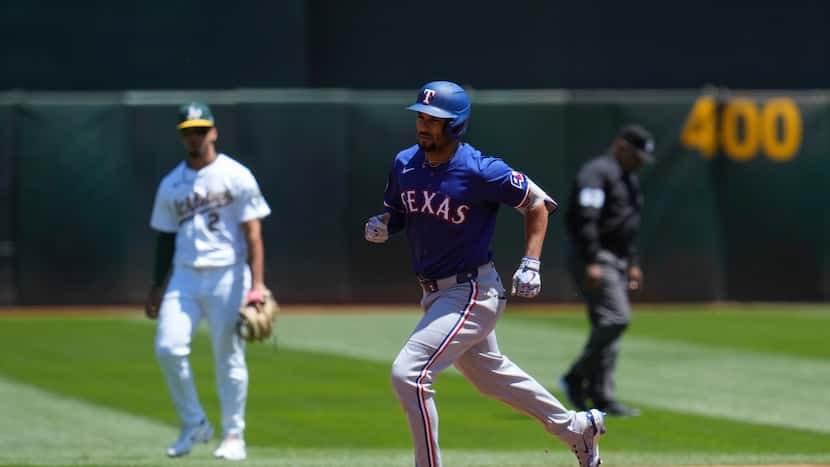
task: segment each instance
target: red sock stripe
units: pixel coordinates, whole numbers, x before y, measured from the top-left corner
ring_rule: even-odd
[[[430,463],[430,467],[437,466],[436,448],[433,444],[433,439],[431,435],[431,422],[426,404],[423,380],[431,367],[437,359],[446,349],[454,338],[461,330],[476,302],[478,293],[478,285],[476,281],[471,280],[472,290],[471,297],[459,320],[439,347],[428,361],[422,370],[416,382],[418,393],[419,405],[425,425],[426,444]]]

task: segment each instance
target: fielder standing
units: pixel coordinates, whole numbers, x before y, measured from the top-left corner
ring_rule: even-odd
[[[392,163],[384,198],[385,212],[368,220],[365,231],[366,240],[376,243],[386,242],[389,235],[405,229],[409,244],[413,268],[423,289],[421,305],[425,313],[392,365],[392,385],[407,415],[414,446],[416,467],[438,467],[442,465],[438,441],[438,417],[433,399],[433,381],[442,370],[453,364],[481,392],[535,418],[552,434],[568,445],[577,456],[581,467],[595,467],[600,463],[598,440],[604,429],[604,416],[600,411],[576,412],[567,409],[541,385],[500,352],[494,328],[506,305],[506,293],[493,263],[489,245],[493,235],[499,204],[507,204],[524,214],[526,234],[525,254],[513,278],[512,293],[524,297],[535,297],[540,291],[540,256],[550,214],[556,207],[556,203],[525,175],[512,169],[500,159],[484,155],[469,144],[459,142],[469,123],[470,100],[462,88],[452,82],[436,81],[423,86],[410,110],[416,111],[417,144],[400,152]]]
[[[271,212],[251,171],[227,155],[216,152],[215,145],[218,135],[210,109],[206,104],[192,103],[181,107],[178,128],[187,156],[159,184],[150,225],[158,232],[154,281],[149,293],[145,310],[149,318],[158,320],[155,350],[176,409],[184,424],[180,436],[167,450],[169,457],[187,455],[195,442],[207,442],[213,437],[213,430],[199,401],[189,361],[192,338],[202,318],[207,319],[215,363],[216,381],[221,407],[223,439],[214,453],[215,457],[230,460],[246,459],[244,413],[247,396],[248,374],[244,352],[244,343],[236,332],[239,310],[244,301],[259,301],[266,290],[264,283],[264,251],[259,221]]]
[[[567,216],[568,231],[572,246],[569,256],[569,269],[586,304],[591,327],[591,331],[583,351],[560,381],[563,389],[574,406],[584,410],[590,398],[594,407],[611,415],[630,416],[637,415],[639,411],[621,404],[614,396],[614,373],[619,352],[619,342],[631,319],[631,310],[627,292],[641,289],[643,277],[634,240],[639,228],[643,198],[635,172],[646,163],[653,161],[654,141],[650,133],[638,125],[629,125],[622,129],[607,153],[589,161],[582,166],[574,180]]]

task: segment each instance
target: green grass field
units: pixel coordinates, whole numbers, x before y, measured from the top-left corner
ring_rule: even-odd
[[[830,306],[757,305],[753,306],[636,306],[633,324],[624,340],[618,374],[618,393],[622,400],[643,410],[638,418],[608,418],[608,434],[602,441],[604,465],[715,465],[830,464]],[[177,435],[178,423],[153,354],[154,323],[144,319],[138,309],[108,312],[72,313],[18,311],[0,313],[0,465],[216,465],[210,454],[214,445],[198,446],[188,458],[167,460],[163,449]],[[416,308],[288,308],[279,318],[277,339],[265,344],[249,346],[250,388],[248,423],[249,465],[305,467],[332,466],[411,467],[410,439],[404,417],[389,383],[389,365],[420,315]],[[441,440],[446,466],[576,466],[570,452],[532,420],[478,394],[461,376],[451,369],[438,378],[436,399],[441,417]],[[503,351],[560,397],[555,381],[580,350],[588,327],[579,307],[529,308],[510,306],[497,331]],[[207,330],[202,328],[195,342],[192,360],[202,401],[215,425],[219,419]]]

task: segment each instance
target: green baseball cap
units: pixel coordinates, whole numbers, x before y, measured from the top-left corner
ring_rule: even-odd
[[[195,127],[214,127],[214,119],[211,110],[207,104],[195,102],[182,105],[179,109],[179,122],[177,126],[178,130]]]

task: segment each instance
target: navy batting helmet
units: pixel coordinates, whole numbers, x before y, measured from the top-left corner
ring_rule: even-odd
[[[451,138],[460,138],[466,131],[468,126],[470,113],[470,102],[465,90],[455,83],[447,81],[434,81],[423,85],[420,89],[416,103],[407,107],[408,110],[420,112],[439,118],[451,119],[446,127]]]

